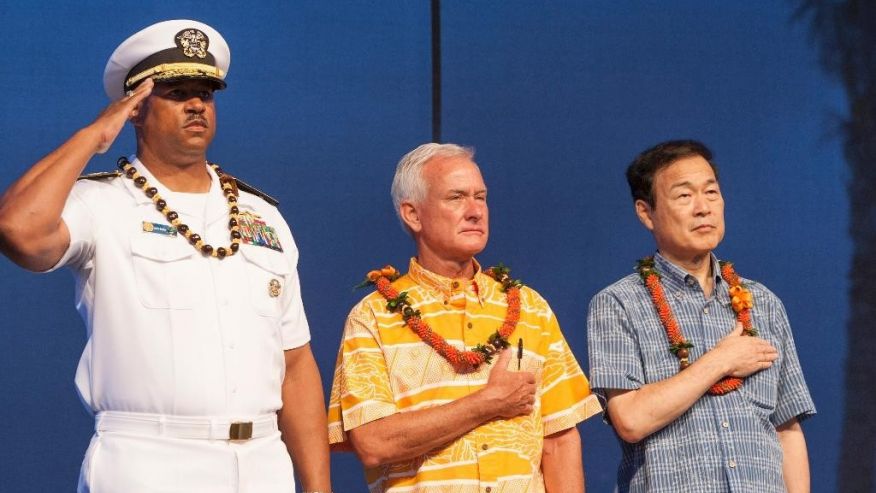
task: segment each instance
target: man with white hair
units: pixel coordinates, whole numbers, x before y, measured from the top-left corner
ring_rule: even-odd
[[[128,38],[112,54],[105,70],[104,86],[113,102],[94,121],[32,167],[0,197],[0,250],[29,271],[50,271],[67,265],[77,278],[77,306],[87,324],[88,338],[75,379],[82,401],[95,413],[95,433],[82,467],[79,492],[289,493],[295,490],[292,459],[305,491],[331,491],[322,386],[309,345],[310,334],[301,300],[294,240],[273,199],[237,180],[205,159],[216,128],[214,92],[224,88],[230,53],[222,36],[207,25],[185,19],[154,24]],[[121,171],[76,179],[91,158],[109,148],[127,120],[135,127],[137,154],[118,160]]]
[[[471,150],[454,144],[424,144],[401,158],[391,189],[397,214],[416,244],[417,256],[411,259],[407,275],[401,276],[390,266],[367,273],[366,281],[378,288],[353,308],[347,320],[337,362],[329,408],[329,438],[336,449],[353,448],[366,468],[366,477],[371,493],[399,491],[440,492],[581,492],[585,488],[578,423],[601,410],[546,301],[533,290],[510,278],[506,266],[482,270],[474,257],[486,247],[489,231],[487,191]]]

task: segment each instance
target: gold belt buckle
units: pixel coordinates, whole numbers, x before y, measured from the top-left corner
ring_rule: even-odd
[[[230,424],[229,431],[229,440],[248,440],[252,438],[253,426],[253,422],[234,422]]]

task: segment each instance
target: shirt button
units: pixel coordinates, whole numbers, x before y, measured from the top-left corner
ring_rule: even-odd
[[[732,459],[731,458],[728,462],[729,467],[731,468],[735,468],[737,465],[736,461]]]
[[[687,285],[692,286],[696,283],[695,279],[691,277],[688,277],[686,280]]]
[[[444,305],[448,305],[449,301],[448,300],[444,300],[443,303]]]
[[[451,285],[453,289],[455,289],[459,287],[459,283],[457,281],[453,281]]]
[[[473,329],[473,325],[470,321],[468,324],[467,322],[467,328],[471,329],[472,327]]]
[[[490,493],[491,491],[491,487],[487,486],[485,489],[485,491],[486,493]]]
[[[709,312],[708,306],[707,308],[706,306],[703,310],[704,315],[705,314],[708,314]]]
[[[482,445],[482,450],[487,450],[489,448],[487,443]]]
[[[728,421],[727,422],[726,420],[722,422],[721,425],[724,428],[729,428],[730,425]]]

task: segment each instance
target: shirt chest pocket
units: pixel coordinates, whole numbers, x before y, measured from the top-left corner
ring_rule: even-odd
[[[195,255],[199,255],[190,244],[180,237],[171,237],[155,234],[144,233],[131,239],[131,255],[138,294],[143,305],[148,308],[159,309],[190,309],[194,307],[197,293],[199,288]]]
[[[248,291],[252,307],[258,315],[269,317],[279,317],[282,313],[284,295],[286,290],[291,288],[285,284],[291,271],[288,260],[282,252],[263,247],[242,245],[240,251],[246,263],[245,267],[247,280],[249,287]]]
[[[680,361],[678,357],[670,351],[670,344],[665,333],[655,331],[648,335],[654,335],[655,337],[649,337],[646,341],[640,342],[639,348],[640,348],[642,360],[642,369],[644,380],[643,384],[655,383],[667,379],[677,374],[680,370]],[[690,357],[689,361],[694,362],[699,355],[696,347],[689,349]]]
[[[779,356],[770,367],[755,373],[746,378],[741,388],[743,393],[753,405],[765,414],[770,415],[775,411],[778,399],[778,395],[779,379],[784,361],[784,356],[780,351]],[[760,334],[777,349],[782,347],[780,341],[774,339],[767,334]],[[760,326],[764,326],[762,322]]]

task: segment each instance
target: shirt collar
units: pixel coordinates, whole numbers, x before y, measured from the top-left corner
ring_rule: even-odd
[[[698,282],[696,278],[681,267],[676,265],[657,252],[654,256],[655,263],[658,271],[661,275],[661,279],[666,287],[673,288],[698,287]],[[716,292],[719,291],[723,280],[720,273],[720,266],[718,261],[714,254],[710,252],[710,258],[712,274],[715,278],[715,282]]]
[[[409,264],[408,275],[412,281],[421,286],[440,295],[446,300],[452,296],[461,292],[471,287],[471,292],[477,296],[480,304],[483,304],[483,298],[489,276],[483,273],[480,265],[474,258],[472,261],[475,269],[475,273],[472,279],[459,278],[455,279],[442,276],[428,270],[418,263],[416,257],[411,257]]]
[[[125,187],[133,197],[138,204],[143,204],[152,203],[152,199],[146,196],[142,189],[135,184],[133,179],[126,177],[122,171],[122,178]],[[133,156],[129,161],[132,166],[136,168],[139,173],[146,178],[148,182],[157,188],[160,185],[154,177],[136,156]],[[162,191],[159,187],[159,193]]]

